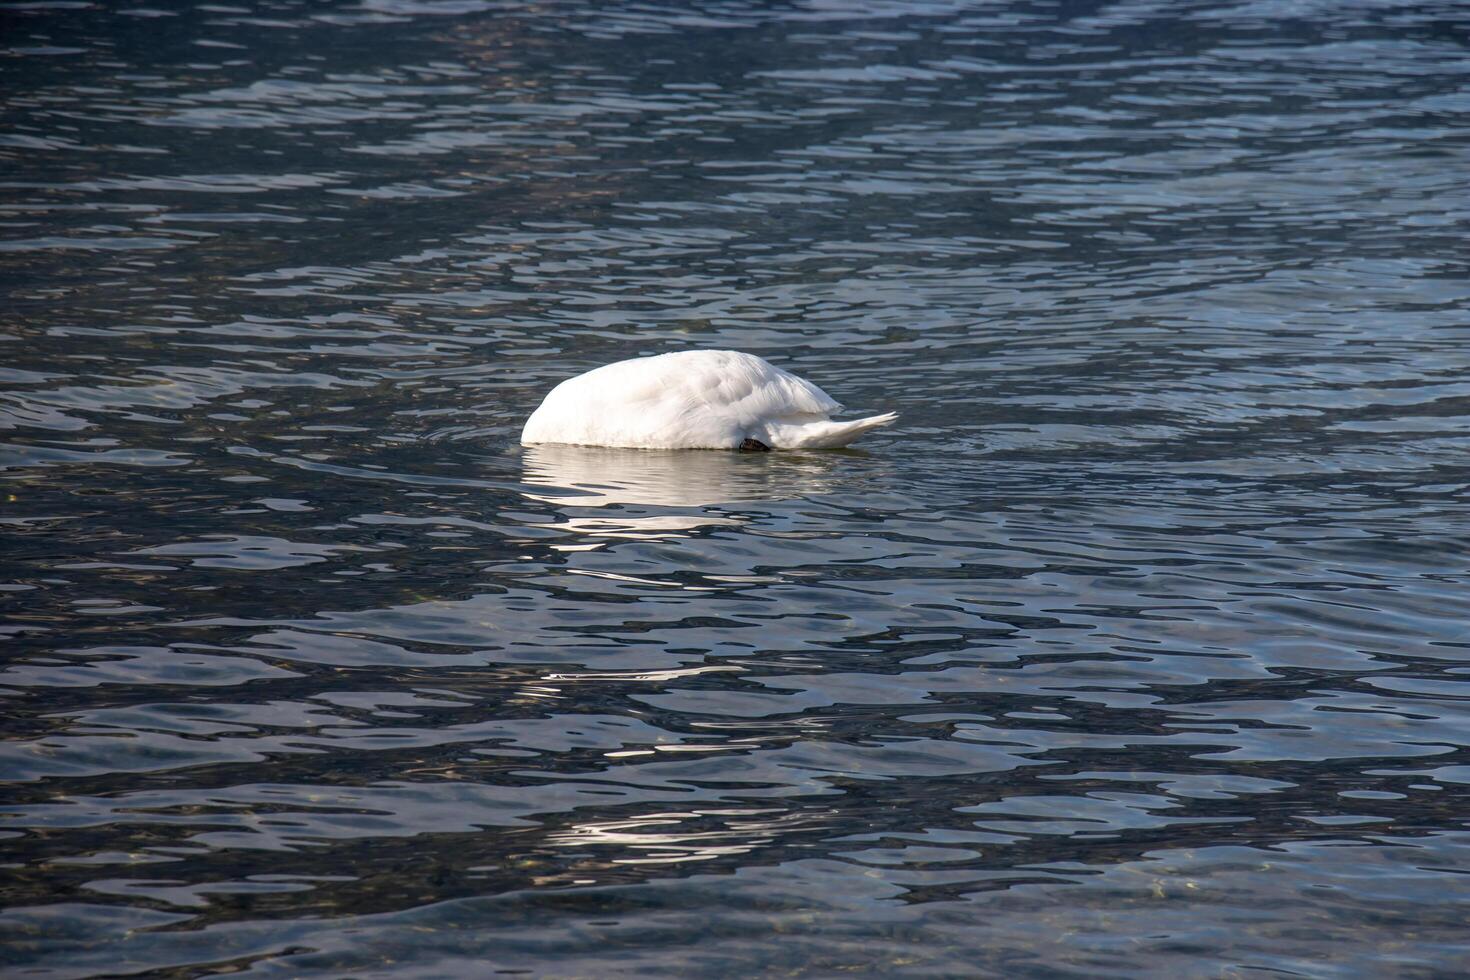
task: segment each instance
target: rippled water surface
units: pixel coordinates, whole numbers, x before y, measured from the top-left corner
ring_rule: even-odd
[[[4,532],[0,863],[4,963],[22,977],[630,975],[1447,976],[1470,958],[1470,607],[1470,277],[1470,19],[1459,2],[869,2],[534,3],[517,0],[274,1],[147,6],[44,0],[0,5],[0,532]],[[520,423],[554,382],[612,359],[693,347],[743,348],[816,381],[855,410],[899,410],[902,420],[843,453],[669,453],[518,445]]]

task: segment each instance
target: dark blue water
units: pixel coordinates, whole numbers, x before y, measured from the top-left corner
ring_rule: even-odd
[[[692,4],[407,0],[142,5],[44,1],[0,4],[0,512],[4,662],[0,674],[0,953],[11,976],[640,976],[1447,976],[1470,958],[1470,18],[1459,2],[711,2]],[[902,420],[847,452],[748,454],[518,447],[520,423],[555,381],[620,357],[698,347],[742,348],[812,379],[855,410],[899,410]]]

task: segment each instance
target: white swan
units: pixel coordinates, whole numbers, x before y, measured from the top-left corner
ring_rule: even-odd
[[[892,423],[895,412],[852,421],[833,421],[829,415],[843,407],[815,385],[778,368],[759,357],[735,351],[701,350],[679,352],[615,362],[557,384],[525,423],[521,444],[559,443],[634,448],[679,449],[737,449],[752,450],[842,447],[869,430]]]

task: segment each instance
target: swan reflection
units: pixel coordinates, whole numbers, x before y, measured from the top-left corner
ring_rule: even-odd
[[[825,491],[832,462],[794,454],[745,454],[732,452],[635,450],[561,445],[537,445],[523,449],[523,496],[556,507],[564,518],[551,526],[603,538],[639,538],[679,536],[698,528],[743,523],[739,515],[705,510],[724,504],[787,499]],[[609,508],[617,513],[578,514],[584,509]]]

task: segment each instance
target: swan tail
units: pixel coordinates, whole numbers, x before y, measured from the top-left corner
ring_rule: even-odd
[[[772,445],[777,448],[790,449],[845,447],[868,431],[888,425],[897,419],[897,413],[890,412],[853,421],[836,421],[826,420],[795,424],[771,426]]]

